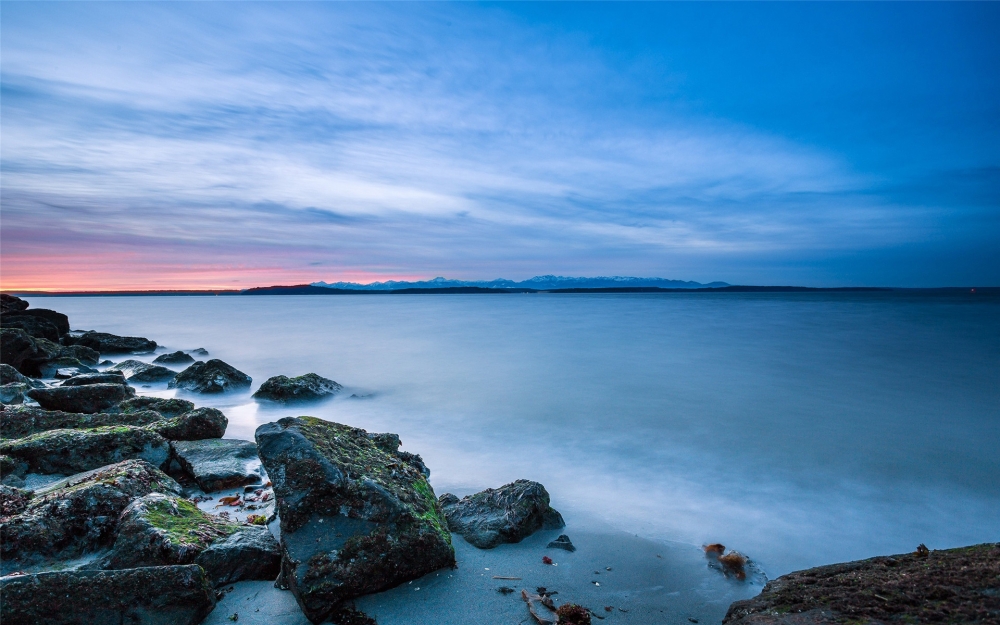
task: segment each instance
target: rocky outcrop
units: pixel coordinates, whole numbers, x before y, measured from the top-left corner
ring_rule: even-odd
[[[5,385],[15,383],[22,383],[34,388],[46,386],[39,381],[30,379],[22,374],[9,364],[0,364],[0,385]]]
[[[20,512],[0,519],[0,554],[5,570],[15,570],[49,558],[70,559],[108,547],[114,542],[120,514],[134,499],[155,492],[177,495],[181,488],[174,480],[144,461],[131,460],[73,476],[36,492]]]
[[[194,480],[205,493],[261,482],[261,476],[257,471],[259,464],[256,444],[249,441],[216,438],[212,440],[199,440],[181,441],[172,443],[173,455],[185,473]]]
[[[194,441],[204,439],[217,439],[223,436],[228,425],[228,420],[222,412],[213,408],[198,408],[155,424],[149,427],[165,438],[176,441]]]
[[[0,294],[0,313],[17,312],[25,310],[29,307],[29,303],[21,298],[7,294]]]
[[[922,545],[913,553],[825,566],[789,574],[770,581],[756,598],[732,603],[723,622],[728,625],[815,625],[851,623],[991,623],[1000,622],[1000,595],[997,591],[1000,578],[1000,542],[955,549],[929,551]]]
[[[0,411],[0,439],[17,439],[52,430],[63,429],[89,429],[101,427],[126,425],[140,427],[164,421],[164,416],[152,411],[140,411],[123,414],[115,414],[99,413],[95,414],[48,411],[37,407],[22,406]]]
[[[142,362],[130,359],[117,364],[111,367],[110,370],[122,372],[128,380],[135,382],[164,382],[174,377],[177,373],[165,367]]]
[[[156,342],[142,337],[124,337],[102,332],[87,332],[78,336],[67,335],[62,338],[63,345],[81,345],[95,350],[103,355],[112,354],[147,353],[154,351],[157,346]]]
[[[28,505],[33,495],[32,491],[22,489],[2,484],[0,484],[0,519],[4,519],[21,513]]]
[[[38,352],[35,342],[31,336],[23,329],[5,327],[0,328],[0,362],[7,364],[22,372],[22,367],[25,362],[37,356]]]
[[[217,358],[206,362],[196,362],[180,373],[167,384],[171,388],[178,388],[199,393],[218,393],[249,388],[252,382],[252,378]]]
[[[44,408],[50,410],[60,410],[68,412],[95,413],[116,405],[125,400],[134,396],[135,392],[133,388],[120,384],[99,383],[90,385],[32,389],[26,394],[36,401]]]
[[[309,373],[304,375],[292,378],[282,375],[272,377],[265,381],[253,395],[254,398],[284,403],[302,402],[319,400],[336,395],[343,387],[336,382],[320,376],[314,373]]]
[[[84,386],[96,384],[112,384],[127,385],[124,375],[118,371],[112,371],[110,372],[101,372],[84,374],[71,377],[60,383],[60,387],[69,387]]]
[[[172,353],[160,355],[153,360],[153,363],[158,364],[187,364],[192,363],[196,360],[192,356],[182,351],[177,351]]]
[[[0,578],[0,590],[4,599],[0,613],[4,625],[123,625],[198,625],[215,607],[215,594],[202,568],[195,565],[140,568],[116,571],[77,571],[49,572]]]
[[[42,319],[52,324],[57,330],[59,337],[70,331],[70,326],[68,318],[66,315],[52,310],[32,308],[33,309],[26,309],[16,314],[31,316]]]
[[[64,429],[47,431],[24,438],[0,441],[0,454],[9,456],[18,462],[26,464],[30,472],[46,474],[74,474],[130,459],[143,459],[158,468],[166,466],[170,453],[169,444],[163,437],[150,429],[130,426],[115,426],[90,429]]]
[[[213,542],[195,558],[194,563],[203,567],[216,586],[244,580],[275,580],[280,571],[281,553],[278,542],[267,528],[262,526],[241,526],[238,531]]]
[[[561,515],[549,505],[549,495],[543,486],[536,482],[521,479],[496,489],[488,489],[461,499],[449,493],[441,495],[440,502],[451,531],[461,535],[471,544],[481,549],[491,549],[502,543],[516,543],[540,529],[558,529],[565,525]]]
[[[309,620],[320,623],[345,600],[386,589],[455,563],[453,546],[436,498],[424,475],[404,460],[376,445],[364,430],[307,417],[285,418],[259,427],[255,433],[260,457],[273,484],[281,524],[282,576]]]
[[[125,400],[117,405],[105,410],[105,412],[117,412],[126,413],[139,411],[152,410],[166,417],[175,417],[194,409],[195,405],[191,401],[173,398],[169,399],[145,396],[141,396]]]
[[[53,341],[59,341],[59,332],[57,327],[47,319],[23,313],[4,314],[0,320],[4,328],[16,328],[21,329],[33,337],[44,338]]]

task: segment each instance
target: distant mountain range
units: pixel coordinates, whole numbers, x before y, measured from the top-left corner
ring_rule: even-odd
[[[713,288],[729,286],[726,282],[713,282],[705,284],[692,281],[673,280],[660,278],[614,277],[569,277],[545,275],[518,282],[505,279],[497,279],[490,281],[473,281],[455,280],[439,277],[424,281],[389,281],[364,284],[349,282],[326,283],[322,281],[311,283],[311,286],[335,289],[375,291],[422,288],[476,287],[498,289],[525,288],[539,290],[578,288],[656,287],[663,288]]]

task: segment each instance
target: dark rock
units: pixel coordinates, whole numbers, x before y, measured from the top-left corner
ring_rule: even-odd
[[[185,473],[195,480],[201,489],[206,492],[211,492],[261,482],[261,476],[256,470],[259,465],[256,443],[248,441],[215,438],[207,440],[178,441],[171,444],[174,456]]]
[[[195,360],[192,356],[182,351],[177,351],[175,352],[161,355],[154,359],[152,363],[167,364],[186,364],[194,362]]]
[[[792,573],[770,581],[756,598],[732,603],[723,622],[729,625],[814,625],[841,623],[994,623],[1000,621],[1000,594],[997,590],[1000,577],[1000,542],[955,549],[930,551],[925,555],[918,552],[825,566]]]
[[[84,386],[96,384],[118,384],[123,386],[127,385],[124,375],[120,372],[115,371],[111,372],[101,372],[77,375],[63,381],[59,387],[71,387]]]
[[[97,365],[100,359],[100,355],[97,351],[82,345],[74,345],[70,346],[61,346],[60,355],[74,358],[87,365]]]
[[[130,381],[137,382],[161,382],[166,381],[174,377],[177,373],[167,368],[159,365],[154,365],[134,360],[127,360],[112,366],[110,370],[122,372]]]
[[[87,332],[79,336],[67,335],[63,337],[63,344],[68,345],[82,345],[90,348],[102,354],[148,353],[154,351],[157,346],[156,342],[142,337],[123,337],[107,333],[95,332]]]
[[[212,581],[218,586],[244,580],[274,580],[280,572],[281,554],[278,542],[267,528],[262,526],[242,526],[235,532],[226,537],[215,541],[195,558],[194,563],[203,567]]]
[[[563,534],[547,544],[547,548],[556,548],[565,550],[573,553],[576,549],[567,535]]]
[[[101,427],[125,425],[140,427],[166,420],[163,416],[153,411],[145,411],[122,414],[105,414],[71,413],[59,411],[48,411],[37,407],[23,406],[0,412],[0,439],[13,439],[22,438],[50,430],[63,429],[87,429]]]
[[[75,358],[59,356],[47,359],[38,359],[25,364],[23,368],[26,373],[34,376],[46,378],[53,377],[63,379],[80,375],[98,372]]]
[[[209,353],[206,349],[202,348],[198,348],[193,350],[192,351],[191,349],[189,353],[194,355],[197,356],[207,356],[210,354]]]
[[[496,489],[488,489],[460,500],[452,494],[442,494],[441,505],[451,531],[461,535],[470,543],[481,549],[491,549],[502,543],[516,543],[540,529],[557,529],[565,525],[561,515],[549,506],[549,495],[543,486],[536,482],[521,479]]]
[[[206,362],[196,362],[178,374],[167,384],[171,388],[179,388],[200,393],[219,393],[247,388],[252,384],[252,378],[217,358]]]
[[[46,474],[71,474],[89,470],[130,459],[142,459],[159,468],[166,466],[170,455],[169,445],[163,437],[150,429],[127,426],[114,426],[89,429],[71,429],[51,430],[23,438],[0,441],[0,453],[27,464],[31,472]]]
[[[25,361],[34,358],[39,354],[35,341],[28,333],[21,329],[15,328],[1,327],[0,332],[0,362],[7,364],[20,371]]]
[[[336,382],[320,376],[314,373],[309,373],[304,375],[292,378],[282,375],[272,377],[265,381],[253,395],[254,398],[286,403],[310,401],[331,397],[341,391],[343,387]]]
[[[50,410],[60,410],[68,412],[95,413],[116,405],[125,400],[135,395],[135,391],[130,387],[119,384],[100,383],[82,386],[64,386],[53,388],[45,388],[33,389],[26,394],[36,401],[44,408]]]
[[[53,341],[59,341],[59,332],[57,327],[52,323],[46,319],[30,315],[21,312],[12,314],[5,314],[0,317],[0,323],[6,328],[18,328],[23,330],[33,337],[43,338]]]
[[[281,524],[282,576],[309,620],[318,624],[347,599],[384,590],[455,563],[453,546],[433,491],[421,472],[374,443],[363,430],[308,417],[285,418],[259,427],[256,436],[260,457],[273,484]]]
[[[70,331],[70,324],[66,315],[52,310],[34,308],[36,309],[24,310],[17,314],[32,316],[43,319],[55,326],[59,335],[62,336]]]
[[[151,410],[157,412],[166,417],[174,417],[193,410],[195,406],[192,402],[185,400],[172,398],[170,399],[142,396],[126,400],[116,406],[105,410],[105,412],[119,412],[126,413],[140,411]]]
[[[7,485],[0,484],[0,519],[4,519],[21,513],[28,505],[33,495],[32,491],[25,490]]]
[[[404,451],[400,451],[401,441],[398,435],[393,433],[370,433],[366,435],[377,446],[384,451],[395,456],[413,467],[422,473],[426,478],[430,478],[430,470],[427,468],[419,454],[414,454]]]
[[[150,426],[150,428],[158,432],[165,438],[176,441],[194,441],[204,439],[217,439],[223,436],[228,425],[228,420],[222,412],[213,408],[199,408]]]
[[[144,461],[132,460],[72,476],[38,491],[19,513],[4,519],[0,527],[0,553],[5,569],[12,570],[51,558],[71,559],[109,547],[114,541],[120,515],[133,499],[155,492],[177,494],[181,488],[174,480]]]
[[[213,610],[216,601],[214,592],[202,568],[195,565],[152,567],[115,571],[80,571],[48,572],[0,578],[0,586],[4,599],[1,615],[4,625],[120,625],[197,625]]]
[[[16,312],[28,309],[29,303],[22,299],[8,294],[0,294],[0,313]]]
[[[52,377],[60,368],[74,368],[82,372],[95,372],[87,365],[96,364],[99,356],[94,350],[81,346],[75,346],[67,347],[43,338],[35,338],[36,354],[26,359],[20,368],[21,372],[36,377]]]
[[[0,364],[0,385],[5,385],[15,383],[27,384],[31,388],[40,388],[46,385],[39,381],[30,379],[22,374],[9,364]]]
[[[19,486],[23,485],[23,480],[19,479],[26,474],[28,468],[26,463],[17,460],[7,455],[0,455],[0,479],[5,484]],[[21,482],[17,484],[11,484],[9,478],[16,478]]]
[[[12,383],[8,384],[0,385],[0,403],[11,405],[24,403],[25,397],[25,393],[32,388],[28,385],[24,383]]]

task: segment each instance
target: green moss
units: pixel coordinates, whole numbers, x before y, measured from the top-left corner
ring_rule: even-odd
[[[203,549],[216,539],[230,535],[238,529],[239,525],[231,523],[203,512],[192,502],[181,499],[172,499],[168,501],[159,501],[148,504],[145,517],[151,525],[165,531],[170,542],[175,544],[192,545]]]
[[[414,488],[420,496],[424,498],[424,502],[427,510],[417,516],[421,519],[431,524],[434,528],[448,544],[451,544],[451,537],[446,520],[442,518],[438,507],[439,505],[432,489],[426,479],[421,479],[414,483]]]

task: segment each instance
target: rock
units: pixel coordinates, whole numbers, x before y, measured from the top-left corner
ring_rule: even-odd
[[[33,388],[45,387],[45,384],[39,381],[31,379],[23,375],[16,369],[12,366],[8,364],[0,364],[0,385],[5,385],[15,383],[25,384]]]
[[[22,404],[25,399],[25,393],[32,388],[28,385],[24,383],[13,383],[0,385],[0,403],[11,405],[12,404]]]
[[[82,363],[88,365],[97,365],[100,359],[100,355],[97,351],[82,345],[73,345],[69,346],[61,346],[59,353],[60,356],[76,358]]]
[[[63,337],[63,345],[82,345],[103,354],[151,353],[157,346],[156,342],[142,337],[123,337],[108,333],[94,332],[87,332],[79,336],[67,335]]]
[[[177,494],[181,488],[174,480],[144,461],[131,460],[72,476],[43,489],[38,490],[23,509],[0,524],[0,554],[5,568],[12,570],[50,558],[71,559],[106,548],[114,542],[120,514],[134,499],[154,492]]]
[[[306,615],[313,623],[320,623],[347,599],[384,590],[456,562],[450,537],[432,489],[419,470],[375,444],[363,430],[310,417],[288,418],[258,427],[256,437],[260,457],[273,484],[281,524],[282,576]]]
[[[113,426],[90,429],[68,429],[52,430],[19,439],[0,441],[0,453],[28,465],[30,472],[46,474],[71,474],[89,470],[130,459],[143,459],[158,468],[166,466],[170,454],[169,445],[163,437],[149,429],[130,426]]]
[[[0,478],[3,484],[19,487],[23,486],[23,480],[21,479],[27,471],[27,464],[19,461],[7,455],[0,455]]]
[[[0,329],[0,362],[7,364],[20,371],[26,360],[36,357],[38,352],[35,342],[31,336],[22,329],[4,327]]]
[[[25,490],[7,485],[0,484],[0,519],[4,519],[21,513],[28,505],[33,494],[32,491]]]
[[[216,586],[246,580],[263,580],[272,581],[279,575],[281,563],[281,552],[278,542],[267,528],[262,526],[241,526],[237,531],[224,538],[216,540],[196,557],[194,563],[202,566]]]
[[[202,348],[196,348],[198,349],[190,350],[190,354],[192,354],[196,356],[207,356],[210,354],[209,353],[206,349]]]
[[[137,411],[153,410],[166,417],[174,417],[194,409],[195,405],[190,401],[179,399],[169,399],[145,396],[141,396],[125,400],[116,406],[106,409],[105,412],[118,412],[127,413]]]
[[[228,425],[228,420],[222,412],[213,408],[199,408],[150,426],[154,430],[167,439],[177,441],[193,441],[203,439],[217,439],[223,436]]]
[[[162,366],[150,364],[130,359],[114,365],[111,370],[116,371],[120,371],[130,380],[134,382],[161,382],[169,380],[175,376],[176,372]]]
[[[251,385],[252,379],[244,373],[234,368],[221,360],[215,359],[205,362],[196,362],[180,373],[167,384],[171,388],[179,388],[200,393],[219,393],[247,388]]]
[[[565,550],[571,552],[575,552],[576,549],[567,535],[563,534],[547,544],[547,548],[556,548]]]
[[[71,413],[59,411],[48,411],[37,407],[24,406],[0,412],[0,439],[19,439],[50,430],[63,429],[87,429],[101,427],[126,425],[139,427],[165,421],[164,416],[152,411],[138,411],[124,414],[116,413],[99,413],[95,414],[81,413]]]
[[[96,373],[98,371],[90,367],[75,358],[71,357],[58,356],[53,358],[45,359],[37,359],[25,364],[23,368],[30,375],[46,378],[53,377],[63,379],[83,374]]]
[[[59,336],[66,334],[71,330],[67,315],[51,310],[34,308],[36,309],[24,310],[16,314],[33,316],[44,320],[52,324],[57,330]]]
[[[29,306],[28,302],[18,297],[7,294],[0,294],[0,313],[16,312],[26,310]]]
[[[96,384],[117,384],[125,386],[127,385],[124,375],[118,371],[111,372],[101,372],[78,375],[63,381],[59,387],[69,387],[84,386]]]
[[[320,376],[314,373],[309,373],[295,378],[289,378],[283,375],[272,377],[265,381],[253,395],[254,398],[286,403],[310,401],[331,397],[341,391],[343,387],[336,382]]]
[[[177,351],[175,352],[161,355],[154,359],[152,363],[169,364],[186,364],[194,362],[195,360],[192,356],[182,351]]]
[[[68,412],[95,413],[116,405],[125,400],[134,396],[135,392],[133,388],[120,384],[99,383],[81,386],[62,386],[54,388],[42,388],[29,390],[27,395],[36,401],[44,408],[50,410],[60,410]]]
[[[256,444],[247,440],[218,439],[179,441],[171,443],[174,456],[185,473],[195,480],[201,489],[206,493],[261,482],[261,475],[255,470],[260,466]]]
[[[214,592],[202,568],[195,565],[140,568],[117,571],[62,571],[3,577],[0,586],[4,599],[1,615],[4,625],[103,625],[197,625],[213,610],[216,601]]]
[[[440,501],[451,531],[461,535],[471,544],[481,549],[491,549],[502,543],[516,543],[540,529],[557,529],[565,525],[561,515],[549,506],[549,495],[542,485],[536,482],[521,479],[496,489],[488,489],[460,500],[452,494],[443,494]]]
[[[393,433],[370,433],[366,436],[377,446],[384,451],[395,456],[413,467],[422,473],[426,478],[430,478],[430,471],[423,462],[420,455],[398,450],[401,445],[401,441],[398,435]]]
[[[20,328],[33,337],[44,338],[53,341],[59,341],[59,332],[57,327],[52,323],[46,319],[19,312],[19,313],[10,313],[2,315],[0,322],[6,328]]]
[[[728,625],[816,625],[839,623],[928,623],[932,622],[971,623],[997,622],[1000,606],[997,581],[1000,577],[1000,542],[953,549],[931,551],[924,556],[919,552],[825,566],[787,574],[769,582],[757,597],[732,603],[723,622]]]

